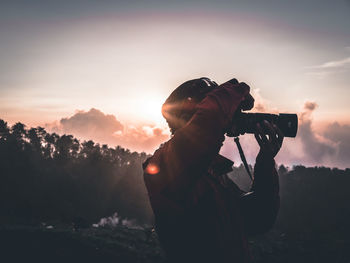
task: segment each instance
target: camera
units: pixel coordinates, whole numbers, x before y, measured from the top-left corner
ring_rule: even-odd
[[[256,133],[256,125],[263,122],[265,120],[271,123],[276,125],[283,133],[285,137],[289,137],[293,138],[296,136],[298,127],[298,118],[296,114],[292,114],[282,113],[278,114],[262,113],[247,113],[239,111],[235,115],[233,120],[234,126],[233,131],[226,132],[229,137],[234,137],[248,133]],[[268,134],[268,130],[263,130],[265,134]],[[262,124],[262,128],[264,127]]]

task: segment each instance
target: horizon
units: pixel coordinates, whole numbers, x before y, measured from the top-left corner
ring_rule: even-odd
[[[150,155],[153,153],[141,150],[133,150],[127,147],[124,147],[120,145],[111,145],[107,143],[102,143],[98,141],[94,141],[92,137],[91,138],[85,137],[87,138],[77,136],[72,133],[64,133],[57,131],[51,131],[46,127],[38,126],[32,127],[24,124],[25,123],[18,122],[11,124],[0,118],[0,121],[5,121],[9,128],[16,124],[20,123],[24,125],[24,128],[27,130],[34,128],[41,128],[48,129],[45,131],[52,134],[55,133],[61,136],[73,136],[73,138],[78,140],[81,145],[85,142],[92,141],[94,145],[98,145],[101,147],[105,145],[109,148],[115,149],[120,148],[130,151],[130,153],[145,154]],[[350,169],[350,167],[345,166],[343,167],[339,167],[323,165],[306,165],[302,163],[296,163],[292,164],[280,163],[276,161],[277,168],[282,166],[289,171],[295,169],[295,167],[302,166],[308,168],[323,168],[347,170]],[[230,159],[233,159],[233,157],[228,155],[224,152],[229,148],[225,147],[224,146],[220,152],[221,155],[225,156]],[[233,167],[239,167],[243,166],[243,162],[239,158],[240,162],[234,162]],[[231,143],[234,141],[228,142],[229,138],[234,139],[231,137],[226,137],[225,145]],[[249,150],[250,154],[253,151],[258,150],[258,147],[253,147],[257,149]],[[255,163],[248,163],[248,165],[253,166]],[[246,136],[244,141],[250,141]],[[236,149],[237,153],[237,159],[238,157],[238,149]],[[95,108],[90,110],[96,110]],[[278,156],[277,159],[281,159]],[[232,150],[232,146],[230,149]]]

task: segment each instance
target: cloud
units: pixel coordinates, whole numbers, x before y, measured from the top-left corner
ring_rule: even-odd
[[[110,146],[115,146],[119,145],[134,151],[140,151],[152,152],[164,141],[169,138],[169,133],[167,129],[151,125],[145,125],[136,127],[123,124],[117,120],[115,116],[110,114],[105,114],[99,110],[93,108],[88,111],[78,111],[72,117],[63,118],[58,122],[51,123],[46,125],[46,128],[51,131],[61,134],[72,134],[80,139],[87,140],[93,140],[96,142],[103,144],[107,144]]]
[[[125,147],[133,150],[140,151],[153,152],[157,148],[158,148],[160,144],[169,139],[169,133],[167,129],[158,127],[151,125],[153,126],[141,126],[137,127],[133,126],[128,127],[121,133],[116,133],[112,136],[112,140],[115,144],[119,144]]]
[[[67,118],[63,118],[59,121],[59,125],[56,126],[57,132],[62,133],[71,133],[79,137],[86,139],[95,138],[99,140],[102,140],[109,136],[118,131],[123,131],[124,127],[116,118],[114,115],[106,114],[97,109],[93,108],[86,112],[84,111],[79,111],[71,117]]]
[[[276,159],[277,164],[293,165],[302,164],[308,166],[327,166],[345,168],[350,166],[350,125],[342,125],[336,122],[328,125],[323,131],[316,129],[314,123],[312,116],[313,112],[318,109],[318,103],[311,101],[307,101],[298,115],[299,119],[299,126],[298,133],[296,138],[285,138],[283,144],[282,148]],[[162,142],[169,140],[169,130],[164,127],[158,127],[154,125],[146,125],[134,126],[123,124],[113,115],[105,114],[97,109],[92,109],[88,111],[78,111],[72,117],[63,118],[59,121],[46,126],[48,130],[56,132],[60,134],[67,133],[86,140],[90,139],[102,144],[107,144],[112,147],[119,145],[134,151],[145,151],[151,154]],[[256,155],[260,149],[253,135],[243,135],[240,140],[248,162],[254,164]],[[232,138],[228,138],[224,143],[220,153],[231,159],[237,164],[241,162],[237,148]],[[259,109],[268,112],[275,112],[264,99],[258,97]]]
[[[315,165],[321,165],[335,154],[336,150],[335,144],[330,140],[321,134],[314,130],[312,125],[313,119],[312,121],[311,115],[318,105],[314,102],[308,102],[310,101],[304,103],[304,109],[300,115],[300,123],[298,131],[298,138],[300,138],[302,145],[304,158],[303,159],[304,162],[312,163]]]
[[[329,124],[325,130],[321,131],[315,128],[314,121],[312,117],[313,112],[318,108],[318,103],[311,101],[306,101],[302,109],[298,114],[299,122],[298,133],[296,138],[285,138],[281,149],[276,158],[276,163],[283,164],[290,166],[300,164],[308,166],[326,166],[344,168],[350,167],[350,126],[337,123]],[[253,135],[240,136],[241,143],[248,162],[254,164],[256,156],[259,150],[257,143]],[[232,138],[227,138],[220,153],[231,159],[237,164],[241,162],[237,148]],[[263,104],[262,108],[268,112],[272,111],[267,104]]]
[[[319,65],[311,66],[306,68],[307,70],[306,75],[309,75],[322,79],[332,74],[339,73],[347,73],[350,69],[350,57],[347,57],[342,59],[329,61],[321,64]]]
[[[313,66],[310,68],[319,69],[325,69],[338,68],[345,67],[350,65],[350,57],[346,57],[346,58],[338,60],[329,61],[324,63],[320,65]]]
[[[252,112],[267,112],[277,114],[278,112],[279,111],[275,108],[271,106],[271,102],[262,97],[261,92],[260,94],[260,89],[255,89],[251,90],[251,93],[254,98],[255,102],[254,103],[254,107],[252,110]]]
[[[335,164],[338,166],[343,167],[350,167],[350,125],[342,125],[336,122],[334,122],[327,127],[324,133],[325,136],[331,140],[336,143],[337,149],[336,160]]]
[[[307,111],[312,111],[316,109],[316,107],[318,107],[317,103],[315,102],[308,101],[304,103],[304,109]]]
[[[259,112],[265,112],[267,107],[268,103],[261,95],[260,93],[260,89],[253,89],[251,92],[255,100],[254,105],[254,109],[252,110]]]
[[[294,139],[290,139],[286,138],[282,149],[277,158],[278,163],[291,164],[301,164],[309,166],[326,166],[344,168],[350,167],[350,125],[341,125],[337,123],[329,124],[327,125],[325,130],[321,131],[315,127],[312,115],[318,106],[316,102],[307,101],[304,105],[303,110],[298,114],[299,118],[299,124],[297,137]]]

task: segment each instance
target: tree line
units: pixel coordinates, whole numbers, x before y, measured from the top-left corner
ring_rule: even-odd
[[[82,218],[90,223],[98,221],[102,217],[109,216],[116,212],[124,217],[137,219],[141,222],[151,223],[152,215],[145,187],[142,178],[142,164],[147,157],[146,153],[132,152],[121,147],[110,148],[106,145],[101,145],[90,140],[81,142],[71,135],[59,135],[55,133],[48,133],[43,127],[27,128],[21,123],[16,123],[11,127],[4,121],[0,119],[0,208],[0,220],[8,222],[17,222],[22,223],[46,221],[58,221],[66,223],[72,222],[77,218]]]
[[[331,238],[342,238],[350,236],[350,193],[349,189],[350,185],[350,168],[344,170],[336,168],[322,167],[305,167],[301,165],[290,167],[280,165],[278,168],[280,187],[280,209],[274,229],[293,235],[301,234],[314,237]],[[243,189],[248,191],[250,186],[250,180],[243,165],[238,166],[229,176]]]
[[[119,146],[113,148],[90,141],[80,141],[71,135],[59,135],[55,133],[48,133],[43,127],[27,128],[21,123],[17,123],[10,127],[5,121],[0,120],[0,222],[22,223],[55,222],[70,223],[78,218],[82,218],[90,223],[96,222],[102,217],[110,216],[116,212],[122,217],[136,220],[141,224],[152,224],[152,213],[142,176],[142,164],[148,157],[146,153],[132,152]],[[350,211],[348,202],[350,198],[350,169],[341,170],[336,168],[295,166],[291,168],[280,165],[278,169],[280,180],[281,207],[276,226],[279,230],[293,233],[301,231],[322,233],[326,231],[334,233],[350,233]],[[243,166],[235,167],[230,176],[241,188],[248,190],[250,181]]]

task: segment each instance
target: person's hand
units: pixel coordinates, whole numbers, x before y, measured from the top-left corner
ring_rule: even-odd
[[[282,132],[275,124],[271,124],[271,123],[265,120],[262,124],[257,124],[256,130],[255,137],[260,147],[260,151],[259,154],[260,156],[274,158],[277,154],[281,148],[284,136]]]

